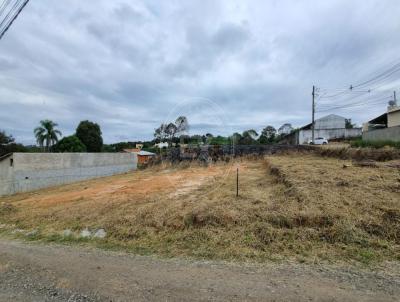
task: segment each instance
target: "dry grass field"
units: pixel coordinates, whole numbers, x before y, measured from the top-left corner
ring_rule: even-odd
[[[82,242],[110,248],[120,248],[144,254],[155,254],[168,257],[187,256],[195,258],[262,261],[288,259],[303,262],[346,262],[372,264],[387,260],[400,260],[400,170],[389,162],[380,163],[375,167],[354,166],[350,161],[304,154],[272,155],[262,159],[244,159],[234,162],[203,167],[197,165],[172,167],[155,167],[142,171],[67,185],[39,191],[0,198],[0,230],[3,234],[39,240],[66,242]],[[79,239],[79,232],[85,228],[92,230],[104,228],[108,234],[105,239]],[[240,171],[240,197],[235,197],[236,173],[237,165]],[[62,232],[67,229],[73,230],[74,236],[65,237]],[[26,237],[26,231],[37,230],[33,235]]]

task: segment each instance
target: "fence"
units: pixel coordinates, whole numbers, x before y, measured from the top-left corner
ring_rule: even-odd
[[[308,151],[313,150],[313,146],[301,145],[229,145],[208,145],[210,146],[205,146],[181,148],[171,148],[166,153],[161,155],[160,159],[164,161],[176,162],[185,161],[198,161],[203,162],[212,161],[227,160],[233,157],[238,157],[248,155],[253,155],[257,156],[273,154],[280,152],[293,151]]]

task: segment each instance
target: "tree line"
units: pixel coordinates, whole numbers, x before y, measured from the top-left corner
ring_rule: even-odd
[[[184,144],[195,145],[203,144],[206,145],[230,145],[228,144],[243,145],[273,144],[279,141],[280,137],[294,130],[290,124],[284,124],[277,130],[273,126],[269,125],[262,129],[260,133],[253,129],[246,130],[241,133],[236,132],[229,136],[213,135],[212,133],[189,135],[189,123],[187,117],[183,116],[179,116],[175,121],[167,123],[162,123],[159,127],[154,130],[154,139],[150,141],[122,142],[111,144],[103,144],[102,133],[100,126],[97,123],[86,120],[80,122],[77,127],[74,134],[63,137],[57,123],[47,119],[40,121],[39,126],[34,129],[34,135],[38,146],[26,146],[16,143],[13,136],[5,133],[5,131],[0,131],[0,156],[8,153],[17,152],[120,152],[126,149],[135,148],[137,143],[143,144],[143,150],[156,151],[155,144],[162,142],[168,142],[169,146],[173,145],[176,146]]]
[[[253,129],[246,130],[241,133],[236,132],[229,136],[214,135],[210,133],[203,135],[193,135],[191,136],[187,134],[189,127],[188,119],[183,116],[179,116],[175,122],[167,123],[163,123],[157,128],[155,130],[154,134],[155,142],[167,142],[170,144],[198,144],[221,145],[233,144],[242,145],[272,144],[278,142],[282,136],[290,133],[295,130],[291,125],[287,123],[282,125],[278,130],[272,126],[269,125],[262,129],[260,133]]]

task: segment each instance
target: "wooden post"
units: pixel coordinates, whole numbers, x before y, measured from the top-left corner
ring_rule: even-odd
[[[237,175],[236,182],[237,186],[236,187],[236,195],[238,198],[239,194],[239,168],[237,168]]]

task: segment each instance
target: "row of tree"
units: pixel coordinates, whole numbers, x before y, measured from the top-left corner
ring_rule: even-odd
[[[259,135],[255,129],[246,130],[242,133],[235,133],[231,136],[226,137],[222,136],[214,136],[210,133],[203,135],[196,135],[190,136],[187,134],[189,127],[188,119],[184,116],[180,116],[174,122],[161,124],[159,127],[155,129],[154,136],[156,142],[162,142],[192,144],[197,144],[201,143],[206,144],[221,145],[234,143],[235,144],[243,145],[264,144],[271,144],[276,142],[282,136],[290,133],[294,130],[291,124],[283,124],[277,131],[273,126],[269,125],[263,129]]]
[[[189,130],[189,126],[188,119],[184,116],[179,116],[175,121],[175,122],[166,123],[162,123],[159,127],[155,129],[154,135],[155,139],[161,142],[166,141],[170,141],[170,142],[174,141],[175,137],[179,136],[183,136],[186,135]]]
[[[81,121],[76,129],[75,134],[63,137],[60,141],[58,137],[62,135],[61,131],[56,128],[58,124],[50,120],[40,120],[40,126],[34,129],[36,140],[40,147],[42,147],[44,151],[51,152],[101,152],[103,144],[103,142],[101,130],[98,124],[87,120]]]

